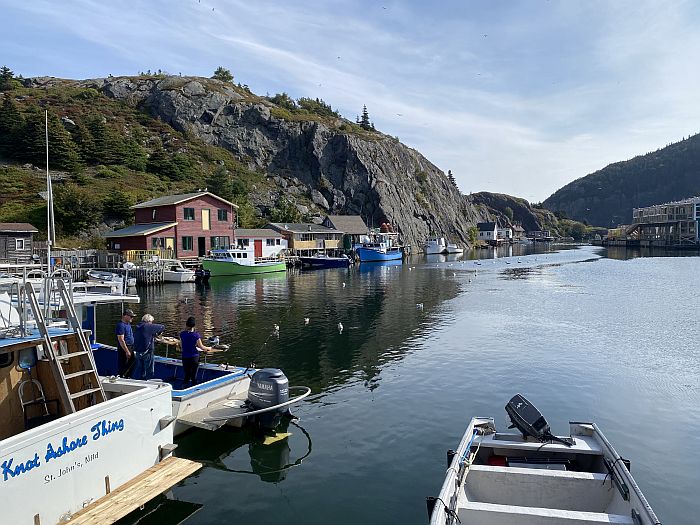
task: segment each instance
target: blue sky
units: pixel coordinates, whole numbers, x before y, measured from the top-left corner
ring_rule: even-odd
[[[700,131],[700,30],[700,1],[578,1],[574,0],[401,2],[392,0],[362,1],[162,0],[110,2],[91,0],[0,0],[3,30],[0,34],[0,63],[25,76],[47,75],[82,79],[160,69],[174,74],[210,76],[219,64],[230,69],[237,80],[259,94],[286,92],[293,97],[320,97],[353,121],[365,104],[377,128],[416,149],[446,172],[450,168],[463,192],[499,191],[539,202],[566,183],[614,162],[652,151]]]

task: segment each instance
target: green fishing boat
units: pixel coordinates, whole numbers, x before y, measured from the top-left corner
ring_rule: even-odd
[[[208,270],[212,277],[221,276],[246,275],[286,271],[286,265],[283,259],[267,257],[255,257],[253,252],[241,249],[221,249],[219,250],[212,250],[210,257],[205,258],[202,262],[203,269]]]

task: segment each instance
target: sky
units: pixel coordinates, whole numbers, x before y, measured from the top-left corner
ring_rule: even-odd
[[[652,151],[700,131],[700,1],[593,0],[464,1],[333,0],[151,0],[111,2],[92,0],[0,0],[0,60],[17,74],[80,79],[136,74],[148,70],[209,77],[219,65],[231,70],[235,79],[260,95],[285,92],[294,97],[321,98],[353,122],[365,104],[376,128],[417,150],[444,171],[451,170],[462,192],[490,191],[506,193],[539,202],[565,184],[612,163]]]

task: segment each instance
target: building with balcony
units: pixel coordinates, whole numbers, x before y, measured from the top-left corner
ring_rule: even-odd
[[[633,209],[633,223],[628,233],[630,236],[634,234],[641,245],[649,245],[667,247],[674,247],[695,246],[700,244],[700,197],[692,197],[683,200]]]
[[[317,253],[324,253],[330,250],[334,251],[342,248],[342,240],[343,232],[321,225],[309,223],[268,223],[265,228],[273,230],[282,234],[287,241],[289,250],[295,255],[311,255]]]

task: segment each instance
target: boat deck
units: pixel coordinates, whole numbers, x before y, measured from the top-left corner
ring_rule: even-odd
[[[0,354],[9,351],[16,351],[25,348],[41,345],[43,342],[43,338],[39,333],[38,329],[34,328],[30,328],[30,334],[22,337],[8,336],[0,339]],[[72,329],[65,327],[50,327],[48,330],[49,335],[52,339],[55,338],[68,336],[74,333]]]

